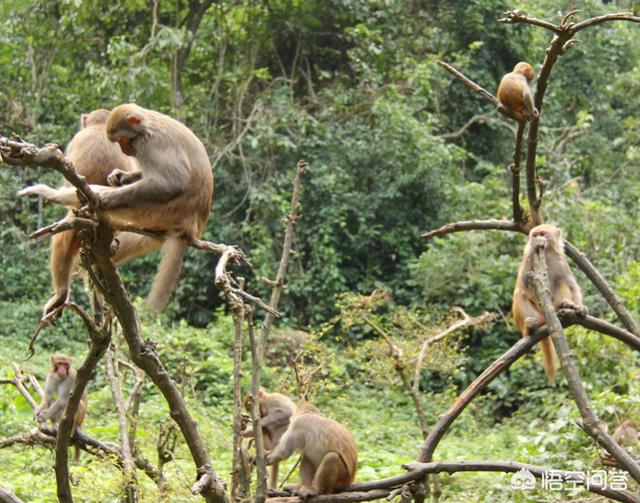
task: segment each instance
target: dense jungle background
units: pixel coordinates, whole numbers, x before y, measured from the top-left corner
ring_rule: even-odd
[[[500,78],[521,60],[539,67],[551,37],[543,28],[496,23],[506,9],[520,8],[529,14],[556,22],[567,3],[557,0],[373,1],[325,0],[140,0],[107,2],[103,0],[0,1],[0,134],[16,133],[34,144],[57,143],[63,148],[77,130],[80,113],[131,101],[182,119],[203,140],[214,166],[216,189],[205,240],[242,246],[254,266],[235,270],[247,279],[247,290],[268,298],[282,248],[283,216],[288,212],[296,161],[303,157],[311,166],[303,181],[302,206],[279,320],[269,346],[263,386],[295,396],[294,363],[312,373],[311,398],[325,413],[349,426],[359,446],[358,481],[370,480],[402,472],[401,464],[416,458],[423,439],[415,408],[396,378],[386,342],[358,315],[360,308],[401,345],[410,364],[425,336],[441,332],[456,318],[455,305],[474,317],[486,311],[497,313],[493,322],[458,332],[431,347],[419,384],[430,424],[472,379],[520,337],[510,317],[511,296],[524,241],[523,235],[493,231],[456,234],[426,241],[419,235],[453,220],[510,217],[510,174],[516,123],[505,118],[435,64],[442,58],[494,93]],[[578,44],[555,65],[542,112],[538,165],[545,184],[544,218],[561,225],[569,239],[593,261],[637,318],[640,314],[640,25],[612,22],[581,32]],[[461,417],[435,454],[437,459],[506,459],[575,470],[599,468],[600,451],[573,421],[579,417],[562,377],[548,383],[537,350],[500,376]],[[163,360],[184,391],[210,449],[216,471],[228,479],[231,454],[233,322],[212,280],[216,256],[190,249],[181,280],[169,306],[159,318],[143,313],[144,336],[156,342]],[[61,208],[15,197],[18,189],[39,181],[56,187],[60,176],[50,171],[4,167],[0,171],[0,378],[12,375],[12,361],[44,379],[48,354],[62,350],[82,362],[87,336],[80,322],[69,313],[39,337],[36,356],[25,362],[28,343],[50,291],[48,239],[28,240],[29,232],[62,216]],[[640,420],[639,356],[615,340],[572,326],[568,337],[596,413],[613,427],[625,418]],[[0,449],[0,484],[27,501],[54,501],[53,452],[40,446]],[[504,473],[442,475],[443,501],[586,501],[582,492],[514,494]],[[85,454],[71,469],[77,501],[118,501],[121,474],[109,463]],[[117,440],[117,422],[102,366],[91,381],[85,432],[104,441]],[[137,431],[141,448],[153,452],[158,429],[170,418],[163,398],[147,383]],[[15,389],[5,385],[0,402],[0,438],[35,427],[28,404]],[[199,501],[189,493],[192,467],[182,439],[167,470],[173,501]],[[156,253],[121,267],[129,291],[141,300],[149,289],[159,259]],[[578,0],[579,19],[605,13],[640,9],[638,1]],[[591,315],[613,320],[610,309],[580,272],[575,271]],[[144,501],[159,501],[155,485],[141,476]],[[72,295],[81,305],[89,304],[78,277]]]

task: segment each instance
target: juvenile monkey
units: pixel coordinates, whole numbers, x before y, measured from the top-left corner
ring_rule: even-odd
[[[65,155],[73,164],[77,173],[85,177],[90,184],[107,185],[111,171],[116,170],[121,173],[135,173],[135,163],[134,159],[123,154],[118,146],[107,139],[105,127],[109,111],[105,109],[99,109],[87,114],[81,114],[80,125],[81,129],[77,132],[67,147]],[[52,237],[50,265],[54,294],[46,304],[44,308],[44,315],[48,314],[66,302],[69,295],[72,274],[78,260],[81,240],[77,232],[72,230],[56,234]],[[123,247],[129,248],[128,243],[135,238],[134,234],[122,233],[117,237]],[[158,241],[156,248],[161,247]],[[70,187],[67,181],[65,187]]]
[[[293,401],[283,394],[277,393],[268,393],[261,389],[258,393],[259,404],[260,408],[260,423],[263,435],[263,440],[264,446],[267,451],[271,451],[276,447],[289,426],[291,417],[293,416],[296,410],[296,406]],[[269,485],[269,489],[277,489],[278,485],[278,474],[279,462],[274,462],[271,466],[271,473]],[[254,437],[253,427],[250,423],[241,434],[243,437],[250,438]],[[250,412],[254,403],[250,394],[245,398],[245,408]]]
[[[147,301],[148,306],[157,312],[164,307],[177,283],[188,241],[199,238],[207,222],[211,205],[213,186],[212,170],[204,145],[185,125],[163,114],[132,104],[124,104],[113,109],[108,116],[106,126],[107,139],[118,144],[123,153],[136,159],[139,173],[132,176],[120,168],[110,172],[109,181],[115,184],[125,183],[125,185],[114,187],[91,185],[92,190],[97,193],[100,207],[117,230],[118,225],[132,224],[144,229],[165,233],[162,249],[163,255]],[[39,194],[51,201],[71,207],[79,205],[75,188],[54,189],[40,184],[22,190],[19,195]],[[114,260],[119,261],[119,255],[127,255],[132,247],[137,252],[154,247],[156,239],[139,235],[132,243],[121,243]]]
[[[638,428],[635,422],[631,420],[626,420],[618,426],[614,432],[612,439],[621,446],[625,446],[629,447],[637,445],[639,441],[638,436]]]
[[[556,310],[564,308],[575,310],[581,317],[587,315],[587,308],[582,304],[582,293],[566,260],[561,229],[549,224],[542,224],[531,229],[517,276],[515,288],[513,293],[512,312],[517,329],[525,336],[545,324],[543,312],[537,302],[534,290],[528,284],[528,275],[533,269],[532,259],[534,248],[534,242],[538,239],[546,239],[545,256],[548,269],[549,284],[553,305]],[[555,351],[550,337],[546,337],[540,342],[543,358],[544,369],[549,380],[555,379],[556,374]]]
[[[514,67],[513,71],[503,76],[499,85],[497,95],[499,102],[508,109],[511,114],[519,121],[528,120],[538,117],[539,113],[535,106],[529,84],[535,77],[535,73],[533,68],[529,63],[521,62]]]
[[[289,457],[297,450],[302,450],[302,458],[300,466],[300,485],[288,488],[303,498],[320,494],[329,494],[351,485],[354,480],[357,464],[357,452],[355,442],[350,432],[341,424],[322,415],[313,405],[303,403],[298,405],[289,427],[276,447],[266,458],[267,464],[273,464]]]
[[[45,384],[43,401],[34,411],[34,416],[39,423],[43,423],[50,419],[56,428],[61,419],[72,389],[76,381],[77,371],[71,367],[71,359],[65,354],[51,354],[49,358],[51,366],[46,378]],[[85,389],[76,413],[74,419],[74,429],[80,429],[84,420],[88,399],[86,389]],[[76,461],[79,457],[80,451],[76,446],[74,457]],[[58,395],[54,402],[53,395]]]

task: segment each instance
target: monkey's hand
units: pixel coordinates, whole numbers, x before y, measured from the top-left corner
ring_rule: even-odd
[[[33,411],[33,417],[37,419],[44,407],[43,404],[38,405]]]
[[[535,249],[540,248],[546,248],[547,243],[547,239],[541,236],[537,236],[533,238],[533,244]]]
[[[253,438],[254,436],[254,434],[252,426],[248,425],[245,429],[243,429],[241,433],[241,437],[248,438]]]
[[[37,414],[35,410],[34,412],[34,416],[38,423],[43,423],[47,421],[49,417],[46,411],[42,410],[42,407],[38,407]]]
[[[125,185],[130,184],[142,178],[142,173],[138,171],[129,172],[117,169],[108,174],[107,181],[110,186],[117,187]]]

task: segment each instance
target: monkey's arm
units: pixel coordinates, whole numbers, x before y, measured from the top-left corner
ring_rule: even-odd
[[[91,189],[98,194],[101,206],[105,209],[110,209],[122,207],[136,208],[156,204],[164,204],[187,190],[189,183],[188,171],[184,169],[177,169],[169,175],[160,171],[143,176],[139,180],[123,187],[113,187],[98,185],[90,185]],[[19,192],[18,196],[39,195],[49,201],[71,207],[78,206],[77,192],[75,188],[67,188],[55,189],[43,184],[39,184],[25,188]]]
[[[38,419],[42,412],[48,409],[52,401],[53,394],[57,386],[52,377],[50,372],[45,379],[44,394],[42,401],[39,406],[34,409],[33,413],[34,417]]]
[[[288,458],[298,449],[304,446],[304,433],[303,428],[298,426],[295,424],[291,424],[289,428],[280,440],[278,444],[266,458],[267,465],[275,463]]]
[[[113,209],[122,207],[133,208],[166,203],[185,192],[188,188],[189,182],[188,172],[181,169],[168,174],[161,171],[148,173],[145,172],[139,180],[127,185],[120,187],[90,186],[93,190],[99,193],[100,203],[104,209]]]
[[[291,415],[282,410],[276,410],[269,413],[265,416],[260,419],[260,425],[264,428],[281,425],[285,425],[290,419]]]
[[[527,112],[528,117],[538,117],[538,112],[534,105],[533,97],[531,91],[527,82],[523,76],[522,91],[523,103],[525,108]]]

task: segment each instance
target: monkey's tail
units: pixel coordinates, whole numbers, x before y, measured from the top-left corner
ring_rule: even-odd
[[[172,293],[176,286],[180,276],[182,261],[185,254],[187,245],[183,240],[178,237],[172,236],[167,239],[162,246],[162,257],[149,294],[146,303],[151,310],[157,312],[161,311],[167,303]]]
[[[540,343],[543,359],[544,370],[547,377],[550,381],[554,380],[556,376],[556,354],[550,335],[541,340]]]

